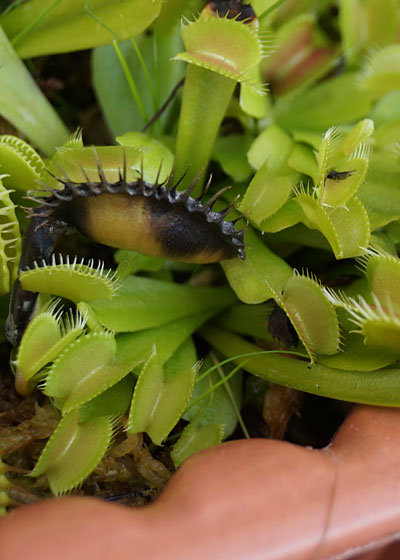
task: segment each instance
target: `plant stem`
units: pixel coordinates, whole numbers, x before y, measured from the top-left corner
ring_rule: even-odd
[[[247,371],[269,381],[317,395],[348,401],[381,406],[400,406],[400,369],[382,369],[371,372],[347,371],[327,367],[316,362],[311,368],[307,362],[293,359],[284,355],[272,353],[248,358],[242,367]],[[204,339],[225,356],[232,357],[239,354],[256,351],[258,347],[235,335],[211,325],[201,328],[199,332]],[[238,357],[235,362],[239,362],[243,358]]]
[[[235,88],[236,82],[217,73],[193,65],[189,65],[185,81],[182,106],[179,122],[176,150],[177,165],[175,174],[178,178],[187,171],[186,175],[181,184],[182,189],[187,188],[191,183],[200,170],[204,169],[210,158],[211,153],[219,128]],[[201,189],[199,184],[197,192]]]

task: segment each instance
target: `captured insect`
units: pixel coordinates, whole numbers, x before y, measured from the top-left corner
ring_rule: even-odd
[[[208,200],[203,201],[211,183],[211,177],[197,199],[190,196],[200,179],[200,173],[185,191],[177,191],[183,177],[175,182],[173,170],[167,179],[160,181],[161,165],[154,183],[147,182],[144,178],[143,165],[138,180],[128,181],[126,156],[116,182],[110,182],[95,151],[97,163],[98,178],[93,182],[82,167],[84,182],[73,181],[64,171],[63,178],[53,176],[63,188],[46,190],[30,194],[30,198],[40,204],[30,210],[30,223],[25,234],[19,271],[29,269],[36,263],[48,262],[58,237],[76,230],[95,241],[111,247],[136,251],[152,256],[190,263],[205,264],[239,257],[245,259],[243,235],[247,225],[238,231],[235,225],[243,216],[231,221],[224,220],[233,207],[237,197],[220,211],[213,211],[214,204],[229,187],[222,188]],[[23,290],[17,280],[12,293],[9,314],[6,327],[8,340],[14,344],[18,342],[32,313],[37,295]]]
[[[240,21],[246,21],[255,19],[256,15],[252,7],[248,4],[244,4],[239,0],[216,0],[209,3],[209,7],[222,18],[223,17],[234,18]]]
[[[353,170],[345,171],[337,171],[333,170],[329,171],[327,175],[325,176],[324,185],[325,185],[328,179],[336,181],[341,181],[346,179],[352,175],[356,170],[354,168]]]
[[[297,348],[299,341],[299,337],[288,316],[282,308],[275,304],[274,308],[269,316],[268,325],[268,329],[272,336],[281,342],[288,348],[292,346]]]

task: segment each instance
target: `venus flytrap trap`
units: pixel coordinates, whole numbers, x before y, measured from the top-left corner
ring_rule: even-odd
[[[86,322],[86,317],[79,314],[74,315],[71,311],[63,316],[59,301],[55,300],[36,314],[26,329],[15,360],[16,389],[20,395],[30,391],[37,382],[41,380],[41,375],[34,376],[43,368],[52,361],[72,342],[82,333]]]
[[[24,140],[12,135],[0,135],[1,168],[2,172],[9,174],[3,178],[3,182],[6,187],[18,190],[26,191],[37,187],[36,181],[41,179],[45,170],[44,162],[37,152],[28,144]]]
[[[35,262],[34,268],[21,272],[19,276],[22,288],[26,290],[66,298],[77,304],[82,301],[90,301],[100,299],[110,299],[119,291],[119,281],[117,275],[111,271],[104,272],[104,263],[99,263],[96,268],[91,260],[86,264],[75,257],[71,262],[68,256],[64,260],[62,255],[52,255],[51,264]]]
[[[3,186],[2,179],[3,178],[0,174],[0,294],[3,295],[9,292],[12,284],[15,281],[17,273],[17,264],[19,260],[21,252],[21,238],[19,224],[16,215],[16,207],[10,197],[10,191]]]
[[[360,72],[360,88],[375,97],[380,97],[384,94],[390,91],[399,89],[400,85],[400,50],[399,45],[390,45],[371,53]]]
[[[76,409],[64,416],[47,443],[31,475],[36,477],[46,473],[52,492],[56,496],[65,493],[81,484],[98,464],[105,453],[111,442],[114,428],[114,422],[110,417],[104,416],[95,417],[79,423],[79,410]]]
[[[369,251],[363,258],[358,259],[367,279],[370,291],[377,297],[384,307],[390,307],[396,311],[400,311],[400,306],[399,293],[397,289],[397,284],[400,280],[400,262],[397,257],[380,251]]]
[[[339,50],[337,42],[332,41],[317,23],[315,14],[306,12],[297,16],[280,26],[276,32],[276,42],[279,47],[276,52],[262,64],[262,73],[266,81],[272,84],[275,95],[283,95],[295,91],[299,88],[304,88],[318,79],[337,65]],[[293,65],[292,60],[295,56],[297,64]]]
[[[294,275],[286,281],[281,293],[273,292],[276,303],[284,310],[291,322],[306,350],[313,364],[315,359],[315,354],[335,354],[339,351],[340,337],[339,324],[334,307],[325,294],[319,283],[310,275],[301,275],[294,270]]]
[[[183,414],[193,389],[196,375],[200,365],[199,363],[192,364],[196,357],[192,342],[188,339],[190,345],[187,363],[183,366],[175,366],[168,377],[166,362],[165,371],[158,361],[156,351],[154,351],[141,370],[135,387],[126,430],[130,433],[147,432],[154,444],[160,445],[167,436]]]

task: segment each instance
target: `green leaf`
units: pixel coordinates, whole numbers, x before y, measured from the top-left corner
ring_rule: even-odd
[[[398,188],[398,173],[391,172],[390,163],[385,157],[385,161],[388,169],[385,171],[376,166],[376,155],[371,162],[371,168],[368,174],[368,180],[361,185],[358,191],[357,196],[368,209],[368,213],[370,218],[372,231],[400,218],[400,192]]]
[[[221,263],[229,283],[240,300],[246,303],[260,303],[274,296],[273,295],[269,286],[279,292],[286,281],[292,275],[292,269],[285,261],[270,251],[262,242],[253,230],[247,228],[245,235],[245,241],[248,245],[247,256],[244,261],[237,259],[232,259]]]
[[[132,367],[148,358],[155,346],[159,363],[163,364],[169,360],[183,343],[195,330],[212,316],[214,312],[207,312],[205,313],[189,316],[164,325],[160,327],[143,330],[138,332],[121,334],[116,337],[117,343],[117,358],[116,363],[123,363],[130,362]]]
[[[220,313],[218,316],[213,319],[213,322],[219,326],[240,334],[266,340],[271,343],[273,340],[267,328],[268,319],[273,307],[272,302],[266,304],[252,305],[248,305],[241,303],[236,304]]]
[[[234,295],[227,287],[193,287],[186,285],[160,281],[142,277],[127,277],[123,281],[119,290],[111,300],[99,300],[92,302],[91,306],[101,323],[108,329],[119,332],[135,331],[154,327],[190,315],[210,310],[216,310],[234,302]]]
[[[292,182],[290,177],[286,175],[279,175],[271,167],[270,160],[267,160],[254,176],[247,189],[240,206],[240,211],[253,222],[258,224],[272,215],[280,209],[287,202],[292,190]]]
[[[261,75],[260,67],[256,66],[247,71],[247,77],[248,81],[241,84],[240,93],[240,108],[247,114],[258,119],[264,118],[267,114],[270,103],[266,96],[265,86],[263,84],[263,79]]]
[[[201,426],[198,421],[194,420],[184,429],[180,438],[171,451],[171,457],[176,467],[180,466],[184,460],[195,453],[221,443],[223,436],[223,427],[217,424],[211,425]]]
[[[370,138],[374,131],[374,124],[373,120],[369,119],[363,119],[356,124],[344,137],[340,146],[340,150],[346,155],[350,155],[362,144],[366,143]]]
[[[195,345],[191,336],[189,336],[177,349],[169,359],[164,364],[164,374],[166,379],[174,375],[177,370],[186,369],[190,369],[197,361],[197,354]]]
[[[302,129],[312,131],[324,131],[331,126],[354,122],[366,116],[371,109],[372,98],[358,87],[358,77],[356,73],[349,72],[342,75],[325,81],[289,100],[283,100],[276,104],[274,113],[278,125],[290,129]]]
[[[92,50],[91,61],[92,81],[104,118],[113,137],[120,135],[132,130],[141,130],[146,123],[137,104],[134,99],[124,72],[117,55],[112,45],[106,45]],[[130,71],[133,77],[143,105],[147,114],[153,114],[153,101],[147,87],[145,76],[141,70],[139,62],[129,43],[120,43],[120,48]],[[141,52],[148,62],[152,56],[153,38],[144,36],[138,38],[137,42]]]
[[[126,413],[129,407],[131,400],[135,382],[133,374],[129,374],[114,385],[101,393],[98,396],[86,403],[80,408],[79,421],[83,422],[92,418],[103,416],[111,416],[122,415]]]
[[[114,260],[118,265],[116,273],[119,278],[123,279],[131,274],[134,274],[139,271],[160,271],[163,267],[165,260],[160,258],[147,255],[123,249],[119,249],[114,254]]]
[[[52,158],[48,166],[48,170],[52,172],[56,177],[46,177],[46,183],[51,188],[60,188],[60,184],[56,178],[54,178],[60,176],[60,167],[72,182],[81,183],[87,183],[87,178],[94,182],[98,182],[102,179],[99,176],[99,161],[100,161],[106,180],[112,183],[119,181],[120,175],[125,164],[124,158],[126,162],[127,176],[127,181],[135,181],[139,178],[138,170],[143,153],[140,148],[113,146],[101,146],[79,147],[78,146],[67,148],[62,147]],[[84,169],[85,173],[81,170]]]
[[[310,147],[304,144],[296,143],[293,148],[288,158],[287,163],[289,167],[303,174],[310,176],[316,185],[318,178],[318,168],[314,153]]]
[[[63,417],[44,448],[31,476],[39,476],[46,473],[53,494],[57,496],[77,487],[92,472],[102,459],[111,441],[113,426],[110,418],[104,416],[91,419],[83,422],[79,422],[79,410],[75,410]]]
[[[293,226],[307,219],[302,209],[297,203],[295,199],[290,199],[274,214],[262,222],[259,227],[259,230],[270,233],[275,233]]]
[[[379,127],[386,123],[390,123],[391,121],[396,119],[400,119],[400,91],[393,91],[386,94],[380,99],[376,102],[370,115],[370,117],[374,122],[376,127]]]
[[[118,0],[112,4],[103,0],[93,0],[86,2],[79,0],[31,0],[18,6],[1,17],[0,22],[11,41],[15,43],[18,55],[22,58],[30,58],[42,55],[61,53],[91,48],[110,43],[117,36],[121,41],[132,35],[137,35],[146,29],[158,15],[162,4],[162,0]],[[31,25],[37,20],[36,26]]]
[[[2,87],[0,93],[0,114],[18,129],[47,155],[51,155],[54,151],[56,146],[62,145],[68,136],[68,131],[49,102],[36,84],[26,68],[16,54],[0,26],[0,57],[1,61],[0,76]]]
[[[346,332],[341,340],[342,351],[332,356],[317,356],[316,361],[329,367],[349,371],[357,370],[363,372],[373,372],[390,365],[398,360],[398,352],[383,348],[379,348],[379,350],[375,347],[366,345],[361,337],[356,333],[348,333]]]
[[[224,172],[236,182],[246,181],[252,173],[252,170],[247,160],[246,155],[248,149],[251,141],[251,137],[241,134],[233,134],[221,137],[217,139],[211,156],[213,160],[218,162],[221,166]]]
[[[261,168],[265,162],[269,162],[271,170],[278,172],[285,170],[285,164],[290,153],[293,147],[293,140],[283,129],[276,125],[271,125],[262,131],[252,144],[248,152],[248,159],[251,166],[257,170]]]
[[[214,369],[205,377],[207,370],[214,365],[210,359],[206,359],[199,373],[189,404],[188,409],[183,415],[183,419],[190,421],[197,419],[200,426],[212,425],[219,424],[223,430],[223,438],[225,439],[232,435],[237,425],[238,419],[237,411],[241,409],[242,401],[242,393],[243,377],[240,369],[228,380],[224,383],[229,384],[230,394],[227,391],[225,384],[221,384],[200,400],[199,399],[205,392],[221,381],[221,376],[218,370]],[[236,406],[232,403],[233,398]]]

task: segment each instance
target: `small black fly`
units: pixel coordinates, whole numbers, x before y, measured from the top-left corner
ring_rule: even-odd
[[[329,171],[327,175],[325,177],[324,184],[325,186],[326,181],[329,179],[336,181],[341,181],[346,179],[353,174],[356,170],[352,169],[354,170],[346,171],[337,171],[333,170]]]

